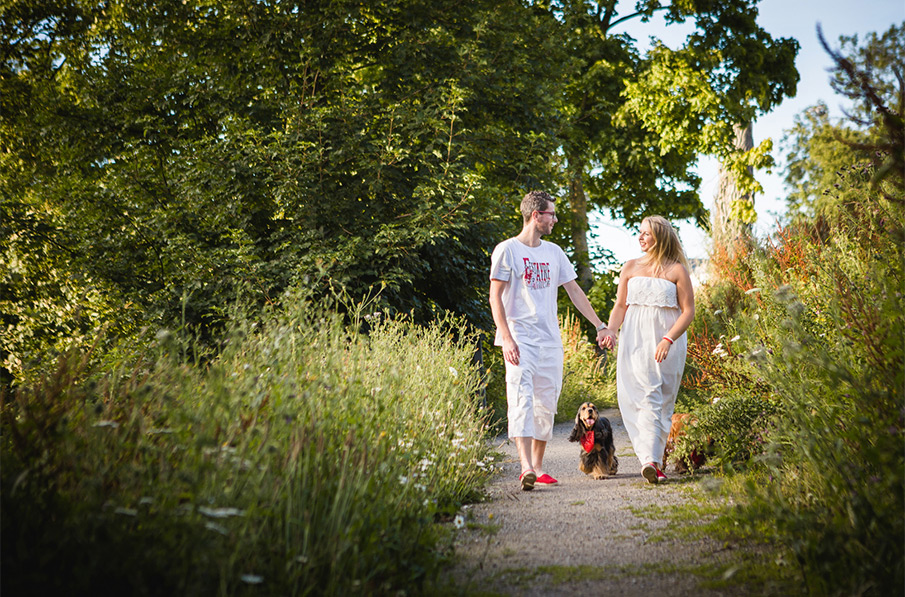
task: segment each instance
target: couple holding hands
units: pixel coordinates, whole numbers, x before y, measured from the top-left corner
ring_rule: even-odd
[[[644,256],[627,261],[620,272],[616,301],[607,324],[600,319],[576,281],[576,272],[560,246],[540,238],[551,233],[557,220],[554,199],[544,191],[531,191],[523,198],[520,208],[523,218],[522,232],[496,246],[491,256],[490,303],[496,329],[495,344],[502,347],[506,370],[508,435],[516,443],[521,467],[520,482],[522,489],[532,489],[536,483],[551,485],[558,482],[543,470],[543,460],[547,442],[552,438],[553,421],[562,384],[563,350],[557,315],[557,292],[562,285],[576,309],[596,327],[599,347],[613,349],[620,334],[617,360],[617,390],[619,407],[634,450],[642,465],[642,475],[650,484],[666,480],[661,461],[684,368],[687,346],[685,332],[694,317],[694,297],[688,265],[676,231],[668,221],[658,215],[643,219],[640,229],[639,244]]]

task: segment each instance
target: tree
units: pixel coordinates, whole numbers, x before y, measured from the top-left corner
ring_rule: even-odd
[[[572,213],[572,243],[583,286],[591,279],[586,250],[587,208],[603,209],[633,225],[652,212],[680,219],[692,217],[703,227],[708,217],[697,194],[698,178],[689,171],[700,153],[717,155],[736,176],[744,194],[760,190],[748,170],[770,164],[769,141],[743,153],[735,148],[733,126],[746,126],[795,91],[798,76],[793,63],[799,44],[790,38],[775,40],[756,24],[756,0],[714,1],[710,0],[678,1],[668,4],[653,0],[637,0],[629,11],[616,0],[596,2],[569,1],[541,3],[562,20],[565,41],[574,57],[562,101],[564,172]],[[647,23],[655,12],[663,12],[668,25],[693,21],[697,28],[676,51],[658,42],[642,57],[630,36],[618,33],[618,25],[633,18]]]
[[[728,168],[721,166],[719,172],[719,185],[711,214],[711,236],[714,252],[727,251],[731,254],[739,243],[745,244],[750,238],[750,224],[753,220],[743,212],[738,212],[753,205],[752,193],[741,190],[737,176]],[[751,151],[754,147],[752,124],[744,127],[738,125],[734,126],[736,150],[740,153]],[[753,168],[748,167],[748,175],[753,177]]]
[[[840,36],[840,51],[831,50],[818,29],[818,35],[824,47],[837,65],[832,74],[831,85],[835,91],[851,102],[843,108],[845,119],[831,119],[826,104],[821,102],[797,115],[794,127],[786,132],[785,144],[787,148],[785,183],[789,190],[787,202],[790,218],[811,218],[847,200],[854,191],[839,180],[839,176],[858,175],[868,164],[878,180],[885,178],[901,186],[901,177],[886,175],[905,172],[903,129],[905,125],[905,63],[901,52],[905,39],[905,23],[891,26],[884,34],[870,33],[861,44],[856,36]],[[905,188],[893,186],[900,201]],[[894,199],[893,194],[887,192],[887,198]]]
[[[452,0],[360,3],[356,1],[288,2],[165,0],[143,2],[13,1],[4,7],[0,45],[3,221],[3,245],[4,321],[22,331],[16,359],[76,329],[85,332],[128,311],[135,316],[122,330],[186,324],[210,336],[233,302],[272,303],[295,284],[315,285],[322,296],[340,288],[356,298],[382,288],[378,306],[428,319],[443,309],[467,314],[476,324],[486,323],[486,250],[516,224],[515,197],[552,179],[555,67],[563,52],[554,42],[555,20],[516,1],[459,3]],[[77,321],[56,311],[61,282],[76,286],[65,294],[92,317]],[[64,320],[39,342],[28,332],[53,316]],[[103,301],[83,301],[89,289]]]

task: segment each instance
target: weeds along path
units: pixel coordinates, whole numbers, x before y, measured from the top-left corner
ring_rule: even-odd
[[[467,526],[458,532],[455,565],[449,572],[449,585],[459,594],[551,596],[560,595],[738,595],[740,587],[701,588],[698,572],[705,570],[719,578],[722,569],[730,569],[735,555],[723,542],[682,538],[684,534],[675,532],[677,523],[668,521],[680,506],[689,505],[682,525],[695,524],[692,492],[704,492],[698,480],[668,472],[670,479],[666,485],[649,485],[640,475],[640,465],[633,452],[618,409],[610,409],[602,412],[612,423],[619,462],[618,475],[597,481],[578,471],[579,445],[566,440],[573,424],[557,424],[546,452],[545,469],[561,482],[555,487],[538,486],[532,491],[522,492],[518,484],[519,465],[515,445],[502,437],[496,442],[504,456],[503,471],[488,486],[489,500],[466,508]]]

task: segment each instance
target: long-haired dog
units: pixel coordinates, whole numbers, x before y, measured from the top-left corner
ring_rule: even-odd
[[[671,426],[664,450],[662,463],[665,470],[669,458],[675,449],[677,441],[685,435],[685,426],[695,423],[695,419],[692,415],[685,413],[674,413],[671,419]],[[674,458],[674,468],[677,473],[688,473],[690,464],[695,470],[704,465],[706,457],[703,452],[694,449],[686,458]]]
[[[569,437],[569,442],[580,442],[582,447],[579,469],[586,474],[598,479],[603,479],[610,475],[616,475],[618,468],[618,459],[616,455],[611,424],[606,418],[600,416],[597,408],[593,403],[585,402],[579,408],[576,416],[575,425]]]

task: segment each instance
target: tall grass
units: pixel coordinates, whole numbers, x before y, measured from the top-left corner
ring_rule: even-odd
[[[237,595],[383,594],[398,591],[416,594],[428,586],[442,560],[445,542],[436,520],[476,494],[493,467],[483,439],[485,423],[475,401],[480,376],[470,366],[474,344],[461,324],[450,319],[424,329],[402,320],[370,316],[368,336],[360,335],[361,314],[350,328],[339,316],[295,299],[263,321],[238,320],[220,354],[204,364],[186,361],[180,339],[165,331],[138,362],[119,362],[104,373],[86,370],[84,354],[62,359],[55,374],[4,399],[2,410],[2,584],[12,594],[60,594]]]
[[[743,274],[727,280],[714,296],[732,296],[732,301],[711,303],[709,335],[699,330],[707,349],[694,352],[698,374],[714,397],[735,396],[735,403],[714,400],[698,412],[710,438],[725,446],[736,442],[738,458],[750,472],[742,518],[762,528],[765,522],[776,531],[775,539],[795,553],[802,577],[812,595],[901,595],[905,582],[905,367],[905,261],[902,253],[905,228],[902,203],[885,200],[869,186],[870,174],[868,167],[861,178],[848,175],[849,199],[816,221],[781,230],[777,239],[747,254]],[[689,441],[701,441],[705,433],[699,428],[689,433]],[[744,423],[744,415],[752,410],[763,414]],[[708,352],[716,339],[722,344]]]

